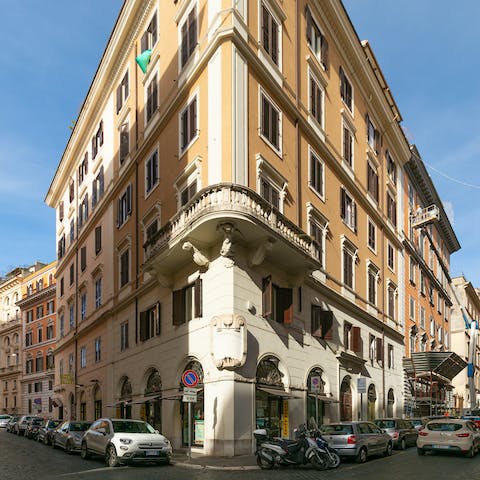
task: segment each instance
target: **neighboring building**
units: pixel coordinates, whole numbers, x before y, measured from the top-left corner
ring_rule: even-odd
[[[452,348],[450,315],[452,303],[450,288],[450,257],[460,246],[437,192],[416,147],[411,146],[411,159],[406,163],[403,196],[405,205],[403,219],[406,274],[405,279],[405,309],[407,316],[405,335],[406,357],[403,362],[406,372],[405,413],[413,416],[428,415],[450,411],[453,407],[452,380],[465,366],[456,349]]]
[[[293,428],[317,413],[320,421],[400,415],[404,410],[402,395],[405,319],[405,274],[403,236],[403,168],[412,155],[399,123],[402,119],[368,42],[360,42],[340,0],[285,2],[273,0],[226,2],[205,0],[173,2],[125,0],[120,14],[45,200],[57,213],[58,344],[55,353],[55,416],[93,419],[103,415],[145,418],[164,432],[178,449],[188,441],[187,405],[181,401],[181,375],[193,369],[200,379],[192,429],[194,446],[206,454],[233,455],[251,452],[254,447],[252,431],[257,426],[268,426],[284,437],[292,434]],[[145,76],[135,62],[135,57],[151,49],[151,56]],[[314,384],[319,388],[320,408],[315,410]]]
[[[22,394],[20,382],[22,377],[23,350],[21,312],[17,302],[22,298],[22,285],[25,277],[43,266],[40,262],[30,267],[17,267],[0,279],[0,408],[3,413],[22,413]]]
[[[22,411],[26,413],[42,415],[52,415],[53,409],[52,401],[54,380],[54,352],[56,337],[56,290],[55,277],[56,261],[38,269],[23,279],[22,286],[22,299],[16,303],[21,310],[22,321],[23,373],[21,381]]]
[[[461,414],[463,409],[472,408],[478,408],[480,405],[480,340],[478,337],[478,329],[476,330],[475,348],[472,352],[472,358],[469,360],[470,340],[471,331],[465,320],[469,323],[475,321],[478,328],[480,318],[480,299],[478,290],[463,276],[452,278],[452,288],[455,289],[456,295],[453,295],[453,304],[451,318],[451,333],[452,351],[457,352],[460,357],[467,362],[472,362],[473,370],[473,385],[469,384],[468,369],[464,369],[455,379],[453,383],[455,389],[454,394],[454,406],[456,413]]]

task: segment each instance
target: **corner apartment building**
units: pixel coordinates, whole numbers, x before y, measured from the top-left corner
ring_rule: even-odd
[[[453,382],[454,388],[454,406],[456,413],[463,413],[462,409],[473,408],[478,408],[480,404],[480,342],[478,338],[478,327],[480,319],[480,298],[478,289],[474,288],[471,282],[463,276],[452,277],[452,288],[455,289],[456,294],[452,296],[453,304],[451,318],[451,331],[452,351],[456,352],[464,361],[471,364],[470,368],[462,370],[455,378]],[[475,340],[471,338],[472,332],[467,323],[476,322]]]
[[[406,269],[408,273],[405,284],[405,309],[407,316],[405,335],[406,357],[403,362],[406,374],[405,411],[407,415],[417,416],[439,414],[450,411],[454,406],[452,380],[466,365],[453,346],[451,334],[451,312],[452,302],[450,268],[450,255],[460,249],[460,245],[444,209],[441,201],[416,147],[411,146],[411,159],[405,164],[404,199],[405,206],[403,220],[405,236],[404,240]]]
[[[43,416],[52,415],[53,409],[54,363],[54,356],[56,329],[56,288],[55,275],[57,262],[55,261],[43,266],[24,278],[22,284],[22,298],[17,302],[22,318],[22,344],[23,354],[21,386],[21,394],[22,412]]]
[[[227,2],[223,0],[186,0],[169,2],[125,0],[45,200],[56,211],[58,335],[54,387],[59,416],[94,419],[101,415],[145,418],[164,432],[178,449],[188,441],[187,407],[181,400],[181,374],[190,368],[199,376],[192,428],[194,446],[207,454],[234,455],[253,451],[253,428],[267,426],[283,437],[312,415],[321,422],[402,414],[403,368],[405,322],[403,220],[403,170],[412,153],[399,125],[401,116],[368,42],[360,42],[340,0],[286,2],[277,0]],[[145,75],[134,60],[141,54],[149,60]]]
[[[21,314],[20,307],[16,304],[22,299],[22,287],[24,279],[44,265],[38,262],[30,267],[17,267],[6,274],[0,281],[0,408],[3,413],[23,413],[21,384],[23,355],[23,338]]]

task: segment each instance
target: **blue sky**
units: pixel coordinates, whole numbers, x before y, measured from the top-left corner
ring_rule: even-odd
[[[47,262],[55,259],[54,211],[44,204],[44,199],[70,133],[68,126],[78,113],[122,4],[122,0],[83,0],[76,2],[49,0],[48,9],[39,0],[23,0],[16,2],[0,0],[0,104],[3,108],[0,117],[0,275],[19,265],[27,265],[39,260]],[[480,258],[476,229],[470,228],[480,220],[480,170],[476,163],[480,155],[480,137],[476,130],[480,113],[480,93],[475,80],[480,68],[480,56],[477,51],[480,41],[480,2],[468,0],[456,3],[454,10],[446,0],[344,0],[345,5],[360,38],[369,40],[404,119],[403,125],[411,142],[416,144],[449,214],[463,249],[452,256],[452,275],[465,274],[476,286],[480,286]]]

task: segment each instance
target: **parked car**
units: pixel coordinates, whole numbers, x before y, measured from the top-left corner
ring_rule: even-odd
[[[123,463],[138,462],[170,463],[172,452],[170,441],[146,422],[138,420],[102,418],[93,423],[82,439],[81,450],[81,456],[85,459],[94,454],[103,456],[108,466],[113,467]]]
[[[21,417],[21,415],[14,414],[10,419],[7,424],[6,427],[6,431],[11,433],[15,433],[15,427],[17,423]]]
[[[480,428],[480,416],[472,415],[462,415],[461,418],[463,419],[472,421],[478,427],[476,428]]]
[[[60,420],[46,419],[40,427],[38,431],[37,437],[37,441],[42,442],[46,445],[50,445],[52,438],[52,434],[55,428],[59,426],[63,422]]]
[[[415,446],[418,435],[418,431],[414,427],[410,421],[399,418],[387,418],[383,419],[376,419],[374,422],[377,426],[386,431],[391,437],[393,441],[393,447],[404,450],[409,446]]]
[[[469,457],[474,457],[475,453],[480,449],[480,432],[472,421],[461,419],[442,418],[428,422],[423,429],[419,431],[419,435],[417,439],[417,451],[419,455],[423,455],[429,451],[445,451],[462,453]]]
[[[410,419],[406,419],[411,422],[411,423],[417,431],[423,428],[424,427],[424,423],[423,423],[421,418],[408,418]]]
[[[12,418],[11,415],[6,414],[2,414],[1,416],[0,414],[0,428],[6,428],[9,421]]]
[[[323,438],[328,442],[330,447],[335,448],[341,457],[345,457],[354,458],[358,463],[362,463],[366,461],[368,456],[376,454],[383,454],[386,456],[392,455],[393,443],[391,436],[375,424],[371,422],[361,421],[349,421],[322,425],[320,429]]]
[[[52,436],[51,444],[53,448],[61,447],[68,453],[72,453],[80,450],[82,438],[84,434],[90,426],[92,422],[84,421],[66,421],[59,426],[53,431]]]
[[[20,417],[20,419],[15,423],[14,427],[14,431],[17,435],[22,436],[24,435],[26,429],[27,423],[33,416],[34,415],[24,415]]]
[[[31,439],[36,439],[36,437],[38,433],[38,431],[42,424],[44,420],[42,417],[36,417],[36,416],[30,418],[27,423],[26,426],[24,434],[25,437]]]

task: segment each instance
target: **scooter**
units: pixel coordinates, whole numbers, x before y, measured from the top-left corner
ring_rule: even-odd
[[[315,469],[324,470],[328,468],[328,463],[327,456],[321,452],[315,440],[308,435],[305,425],[301,425],[298,429],[295,430],[297,440],[289,440],[278,438],[270,438],[266,429],[258,429],[253,432],[254,436],[257,441],[257,449],[256,453],[257,459],[257,464],[263,469],[271,469],[276,465],[286,466],[291,465],[302,465],[311,463]]]
[[[325,462],[327,463],[327,468],[332,469],[338,467],[341,461],[340,457],[334,448],[330,447],[327,441],[323,439],[319,430],[313,430],[315,431],[310,431],[310,435],[314,438],[318,448],[321,456],[325,458]]]

